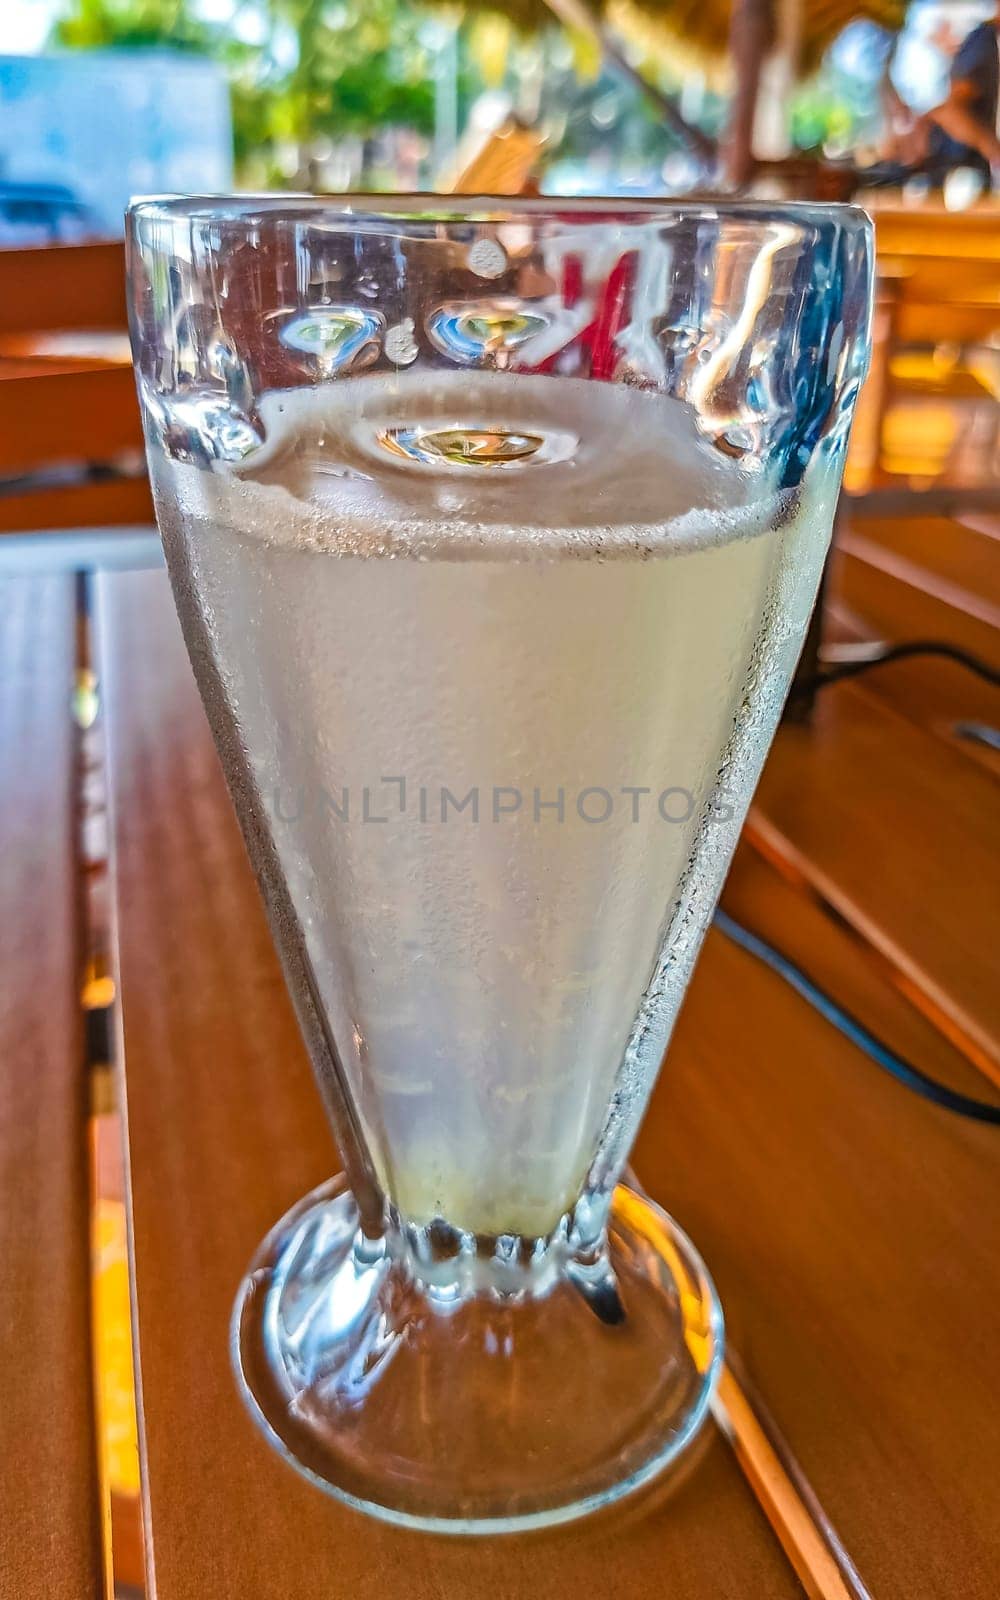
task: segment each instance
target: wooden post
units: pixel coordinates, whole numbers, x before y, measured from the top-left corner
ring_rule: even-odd
[[[792,151],[791,103],[800,70],[804,0],[774,0],[774,35],[773,46],[762,70],[753,134],[753,153],[757,158],[772,161],[786,158]]]
[[[735,74],[735,86],[725,144],[724,168],[727,179],[736,187],[747,183],[753,169],[753,132],[763,64],[775,41],[775,0],[734,0],[730,27],[729,48]]]

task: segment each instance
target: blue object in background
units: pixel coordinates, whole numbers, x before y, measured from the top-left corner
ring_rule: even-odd
[[[232,188],[232,133],[228,87],[216,63],[167,51],[117,52],[0,57],[0,185],[58,185],[66,188],[93,219],[97,230],[111,237],[123,233],[123,210],[133,195],[166,192],[226,192]]]

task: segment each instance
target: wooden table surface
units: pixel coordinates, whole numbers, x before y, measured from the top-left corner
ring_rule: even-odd
[[[559,1531],[500,1541],[447,1540],[393,1530],[346,1510],[302,1482],[262,1442],[239,1401],[228,1363],[228,1319],[238,1280],[263,1233],[296,1198],[330,1173],[337,1163],[183,649],[163,573],[105,573],[98,583],[99,652],[108,763],[144,1505],[148,1594],[160,1600],[310,1600],[342,1595],[437,1600],[676,1596],[680,1600],[846,1600],[993,1600],[1000,1563],[996,1378],[1000,1331],[1000,1133],[934,1106],[894,1081],[761,962],[711,932],[634,1155],[639,1178],[696,1238],[720,1286],[739,1372],[861,1577],[854,1588],[797,1556],[767,1491],[713,1424],[680,1474],[627,1505]],[[787,954],[881,1040],[924,1071],[979,1099],[995,1097],[1000,1034],[995,765],[954,730],[965,715],[1000,723],[1000,695],[953,667],[912,661],[824,691],[812,726],[782,730],[725,894],[728,912]],[[71,1241],[60,1241],[56,1221],[84,1180],[67,1126],[79,1109],[80,1081],[66,1070],[37,1080],[34,1110],[64,1151],[49,1226],[53,1252],[43,1275],[14,1227],[0,1242],[23,1253],[19,1316],[31,1318],[50,1278],[63,1310],[45,1331],[60,1387],[50,1393],[78,1445],[50,1526],[29,1523],[32,1539],[50,1538],[56,1583],[29,1569],[21,1540],[0,1572],[0,1593],[26,1600],[98,1593],[83,1438],[89,1421],[78,1334],[86,1303]],[[5,885],[0,945],[26,978],[11,908],[32,901],[31,940],[45,941],[45,1001],[29,1027],[46,1032],[51,1058],[73,1056],[71,1007],[50,1002],[72,982],[74,922],[64,887],[72,853],[59,800],[29,781],[40,761],[71,783],[73,737],[49,703],[44,748],[32,716],[8,693],[0,709],[28,752],[23,775],[0,792],[7,832],[23,807],[21,875]],[[926,527],[914,545],[923,633],[942,620],[998,654],[984,618],[962,609],[962,586],[984,596],[973,565],[996,537],[989,521],[949,559]],[[863,549],[835,595],[849,637],[864,625],[891,639],[908,633],[915,585]],[[55,638],[73,610],[65,582],[13,579],[35,631]],[[71,645],[55,643],[36,695],[56,698],[71,667]],[[10,1440],[21,1438],[45,1394],[28,1382]],[[852,534],[893,558],[896,533],[872,524]],[[42,1047],[0,1016],[22,1062]],[[18,1140],[0,1114],[0,1160],[18,1160]],[[867,623],[859,622],[864,563],[876,573]],[[47,1424],[38,1449],[54,1451],[59,1429]],[[3,1356],[17,1358],[8,1318]]]
[[[76,660],[74,582],[70,576],[0,579],[0,637],[4,651],[0,684],[0,1312],[0,1596],[76,1600],[97,1593],[100,1568],[89,1344],[86,1145],[83,1137],[87,1095],[78,994],[80,963],[75,801],[76,736],[70,712]]]

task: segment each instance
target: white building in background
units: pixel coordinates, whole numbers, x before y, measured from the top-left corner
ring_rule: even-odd
[[[68,187],[112,236],[121,233],[123,209],[134,194],[166,192],[224,192],[232,188],[232,133],[228,88],[217,64],[168,51],[110,52],[0,57],[0,184],[52,184]]]

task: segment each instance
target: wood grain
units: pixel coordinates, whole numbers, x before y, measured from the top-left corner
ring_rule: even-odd
[[[337,1160],[304,1057],[161,574],[130,574],[104,579],[101,593],[114,821],[113,826],[145,1481],[157,1600],[272,1600],[405,1595],[415,1600],[523,1600],[539,1594],[570,1600],[592,1593],[653,1600],[667,1594],[725,1600],[791,1600],[802,1593],[726,1445],[714,1431],[682,1480],[626,1509],[545,1536],[477,1542],[434,1539],[385,1528],[337,1506],[299,1479],[260,1441],[237,1396],[227,1354],[229,1314],[238,1281],[261,1236],[290,1203],[332,1171]]]
[[[79,954],[74,837],[74,741],[70,710],[74,662],[74,608],[72,579],[27,577],[0,580],[0,928],[0,1594],[13,1600],[95,1600],[101,1584],[89,1337],[86,1093],[78,999]]]
[[[847,521],[847,530],[883,550],[903,559],[909,566],[922,568],[928,576],[986,601],[1000,614],[1000,552],[995,539],[952,518],[940,515],[878,516],[853,514]]]
[[[822,903],[784,879],[747,841],[739,845],[724,891],[722,905],[737,921],[767,941],[802,968],[813,982],[837,998],[865,1027],[900,1056],[967,1095],[1000,1100],[1000,1094],[991,1095],[990,1080],[889,979],[877,953],[844,922],[824,909]]]
[[[1000,541],[1000,516],[980,508],[973,507],[967,510],[963,508],[955,512],[956,519],[964,526],[972,529],[991,538],[995,541]]]
[[[997,227],[998,215],[996,206],[988,202],[960,213],[949,212],[941,202],[930,201],[915,209],[902,204],[892,196],[878,197],[873,194],[869,206],[875,225],[877,249],[880,258],[905,257],[910,271],[918,271],[936,261],[945,261],[951,271],[961,277],[968,264],[983,262],[1000,263],[1000,240]]]
[[[974,652],[996,667],[1000,661],[996,618],[986,602],[978,601],[973,610],[968,609],[968,594],[956,585],[933,592],[922,568],[885,555],[871,543],[848,535],[831,558],[831,590],[859,615],[865,618],[880,637],[892,640],[934,638]]]
[[[332,1158],[158,575],[111,579],[106,634],[116,665],[111,707],[137,1287],[149,1498],[160,1597],[280,1593],[321,1594],[316,1565],[334,1569],[347,1592],[446,1595],[613,1592],[727,1595],[753,1600],[785,1591],[786,1579],[715,1442],[673,1498],[558,1535],[503,1545],[503,1565],[489,1551],[390,1534],[323,1503],[262,1450],[237,1404],[222,1352],[231,1293],[246,1257],[274,1214],[327,1170]],[[711,936],[637,1151],[641,1177],[694,1230],[723,1286],[733,1338],[878,1600],[987,1600],[998,1555],[992,1464],[997,1445],[991,1374],[997,1328],[995,1135],[928,1106],[882,1074],[752,959]],[[884,1038],[922,1065],[975,1093],[970,1066],[860,958],[856,943],[751,856],[742,860],[728,887],[729,908],[786,948]]]
[[[824,619],[826,640],[867,638],[900,641],[935,638],[979,651],[989,662],[996,658],[996,629],[968,615],[960,600],[971,593],[996,608],[1000,600],[997,578],[997,539],[984,515],[978,521],[941,516],[874,517],[853,511],[847,524],[868,543],[905,559],[906,580],[838,550],[833,555],[830,591]],[[1000,691],[967,668],[939,657],[916,657],[879,668],[864,678],[864,689],[912,721],[939,736],[995,775],[1000,775],[1000,756],[985,744],[962,735],[962,725],[978,724],[987,729],[1000,727]],[[934,588],[943,580],[957,606],[943,600]]]
[[[0,534],[58,530],[80,527],[104,528],[109,526],[153,523],[153,511],[148,482],[144,477],[94,481],[0,496]]]
[[[966,587],[959,581],[944,577],[910,556],[899,553],[857,531],[848,530],[839,540],[839,547],[846,555],[862,562],[868,573],[874,569],[903,585],[919,590],[954,611],[978,623],[994,630],[1000,629],[1000,608],[982,594],[979,587]]]
[[[644,1183],[681,1216],[705,1252],[726,1306],[730,1336],[870,1590],[881,1600],[992,1600],[1000,1552],[1000,1501],[994,1469],[1000,1434],[992,1392],[1000,1323],[1000,1269],[994,1242],[1000,1228],[996,1131],[932,1107],[879,1070],[777,978],[715,932],[709,937],[635,1155]],[[986,1097],[990,1087],[961,1076],[968,1072],[859,958],[854,942],[757,861],[741,857],[726,890],[729,909],[778,944],[885,1038],[922,1065]]]
[[[30,249],[5,250],[0,253],[0,334],[37,333],[42,331],[124,329],[127,322],[123,244],[119,241],[79,245],[51,245]]]
[[[801,876],[893,965],[913,997],[970,1055],[996,1070],[1000,1055],[1000,995],[996,982],[995,955],[1000,939],[1000,901],[997,896],[996,783],[989,773],[855,685],[846,682],[823,690],[810,726],[785,726],[778,734],[746,829],[756,846]]]
[[[971,303],[964,304],[958,296],[953,304],[935,299],[906,298],[898,308],[896,323],[896,333],[900,343],[925,345],[929,342],[946,342],[962,345],[989,344],[1000,324],[1000,307],[996,303],[976,304],[977,289],[973,286]]]
[[[959,664],[940,657],[914,657],[886,664],[863,677],[864,692],[882,701],[908,720],[950,742],[954,748],[996,776],[1000,776],[1000,754],[982,743],[962,736],[962,725],[977,723],[988,729],[1000,728],[1000,690]],[[824,615],[825,645],[877,640],[877,632],[835,596],[827,604]]]
[[[53,373],[23,377],[0,378],[0,472],[21,472],[56,461],[109,462],[120,452],[141,450],[143,439],[134,377],[130,365]]]

